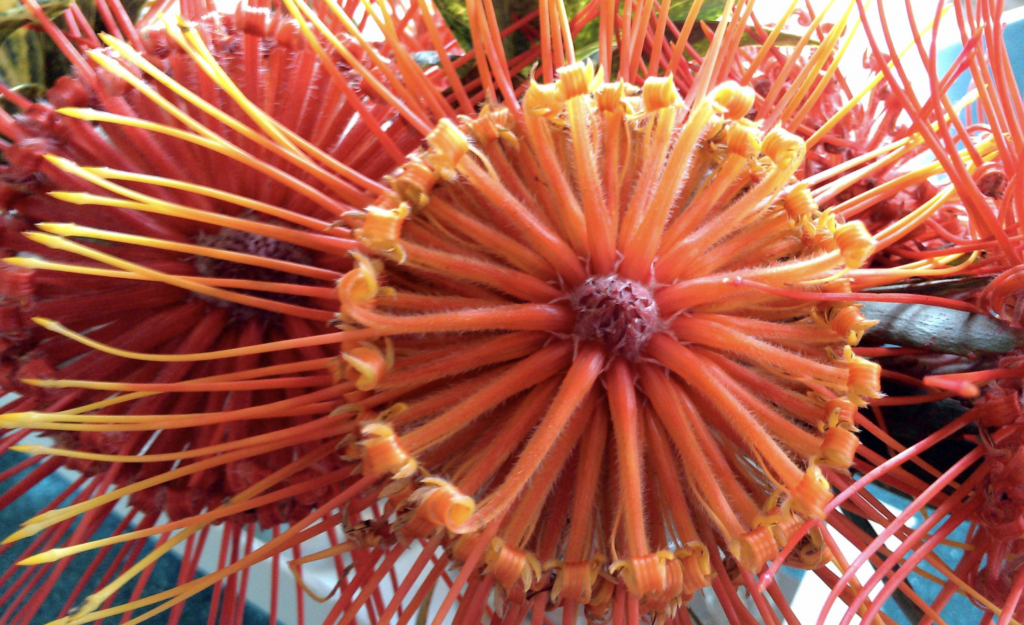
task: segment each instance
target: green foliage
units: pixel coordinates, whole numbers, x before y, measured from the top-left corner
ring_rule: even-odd
[[[710,41],[705,36],[702,30],[699,33],[696,27],[690,37],[690,43],[697,52],[702,55],[706,53],[710,45]],[[777,36],[774,45],[776,47],[796,46],[804,35],[801,34],[783,31]],[[739,46],[759,46],[763,43],[762,39],[754,37],[749,31],[745,31],[741,37]],[[717,30],[720,22],[712,20],[707,22],[709,27],[712,31]],[[808,41],[808,45],[814,46],[819,45],[820,42],[812,38]]]
[[[20,0],[0,0],[0,63],[0,79],[30,97],[41,95],[47,84],[47,38],[44,34],[22,27],[36,23],[34,16],[21,4]],[[70,5],[70,0],[43,0],[40,5],[46,14],[52,19],[59,17]]]
[[[472,48],[471,32],[465,0],[434,0],[436,6],[461,47],[466,51]],[[537,9],[538,0],[493,0],[499,29],[503,30],[517,19]],[[599,45],[599,22],[595,19],[588,23],[573,39],[577,59],[592,59],[596,62]],[[717,28],[726,4],[725,0],[704,0],[697,12],[697,23],[706,22],[712,30]],[[696,0],[673,0],[669,8],[669,19],[678,24],[683,23]],[[516,34],[505,39],[504,44],[507,57],[512,58],[529,49],[530,43],[523,36]],[[691,32],[690,43],[698,53],[705,54],[710,44],[699,25]],[[586,6],[587,0],[564,0],[567,15],[571,19]],[[776,40],[775,46],[793,46],[801,39],[799,34],[782,32]],[[760,41],[748,33],[744,33],[740,45],[760,45]],[[811,45],[819,43],[812,40]]]
[[[4,0],[0,5],[0,42],[4,42],[13,33],[21,27],[33,23],[37,23],[35,18],[28,9],[21,4],[19,0]],[[43,0],[39,4],[47,16],[53,19],[62,14],[71,5],[71,0]]]
[[[70,67],[63,54],[44,33],[25,27],[36,23],[34,16],[23,6],[21,0],[0,0],[0,80],[31,99],[39,98],[56,79],[69,71]],[[62,16],[71,4],[71,0],[39,0],[40,7],[59,27],[63,27],[64,21]],[[101,30],[94,0],[79,0],[77,4],[96,30]],[[128,14],[134,21],[146,0],[121,0]]]
[[[434,0],[434,5],[442,16],[451,32],[464,50],[468,50],[472,48],[472,44],[469,23],[468,13],[465,0]]]
[[[705,0],[701,5],[698,11],[697,18],[697,22],[704,21],[716,21],[720,19],[725,8],[726,0]],[[674,0],[671,4],[669,10],[669,18],[674,22],[681,23],[685,21],[693,5],[695,0]]]

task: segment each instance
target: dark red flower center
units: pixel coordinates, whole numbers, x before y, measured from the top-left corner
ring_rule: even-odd
[[[217,234],[201,233],[194,239],[196,243],[210,248],[301,264],[311,264],[311,257],[304,249],[293,244],[260,235],[223,227]],[[306,284],[306,280],[300,276],[283,271],[208,257],[195,257],[194,264],[198,274],[205,277],[287,284]],[[287,303],[300,304],[304,298],[297,295],[241,289],[243,292],[264,298]],[[246,319],[259,312],[254,308],[211,298],[211,302],[231,308],[234,314]]]
[[[574,335],[579,341],[595,341],[603,344],[611,356],[621,356],[631,361],[636,361],[647,342],[661,328],[657,305],[650,290],[640,283],[612,275],[599,277],[591,277],[578,286],[570,295],[570,301],[577,314]]]

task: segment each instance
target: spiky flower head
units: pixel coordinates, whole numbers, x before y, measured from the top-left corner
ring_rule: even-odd
[[[589,63],[560,68],[556,82],[528,86],[520,114],[493,104],[474,119],[440,123],[374,206],[358,234],[372,253],[338,283],[343,322],[378,334],[376,342],[342,344],[343,357],[365,363],[370,345],[376,347],[376,366],[349,369],[359,389],[374,392],[361,402],[363,473],[389,477],[382,485],[399,535],[408,540],[449,532],[456,558],[486,542],[484,557],[470,560],[519,601],[538,588],[550,588],[552,602],[598,615],[611,609],[609,585],[623,584],[643,612],[668,613],[724,572],[721,550],[744,571],[756,572],[795,536],[805,519],[822,519],[832,494],[821,468],[848,469],[858,444],[851,415],[879,390],[879,368],[849,350],[869,324],[841,294],[850,288],[842,274],[862,266],[875,242],[859,222],[841,224],[817,208],[807,189],[792,177],[805,153],[804,141],[780,128],[764,129],[746,119],[755,93],[734,83],[722,83],[686,112],[670,79],[649,77],[640,87],[604,82]],[[810,535],[790,561],[812,568],[829,559],[818,535]]]
[[[115,438],[116,446],[87,448],[88,436],[71,433],[52,454],[108,465],[76,504],[37,516],[8,540],[39,535],[28,564],[49,564],[76,553],[183,529],[93,594],[66,618],[83,623],[145,607],[141,620],[320,534],[336,543],[292,563],[335,557],[342,580],[333,616],[350,623],[364,610],[381,622],[412,617],[452,559],[463,564],[436,618],[439,623],[462,591],[459,620],[480,620],[495,587],[505,599],[499,613],[511,622],[554,606],[595,619],[683,618],[682,604],[709,585],[734,609],[737,584],[751,588],[762,616],[771,612],[752,577],[772,561],[819,569],[835,556],[822,520],[834,507],[832,487],[856,459],[858,408],[879,393],[880,368],[852,352],[869,325],[855,303],[862,287],[947,271],[955,255],[890,271],[865,267],[873,255],[927,220],[932,203],[875,233],[842,214],[868,209],[879,197],[852,197],[825,211],[819,206],[913,151],[917,139],[905,138],[829,169],[804,167],[807,151],[848,108],[810,134],[804,124],[832,73],[817,76],[842,28],[833,29],[783,89],[761,94],[750,86],[769,43],[736,67],[744,21],[726,20],[700,64],[687,46],[700,4],[694,4],[676,41],[665,38],[667,12],[620,13],[615,2],[594,2],[570,24],[560,3],[539,2],[540,46],[506,60],[493,5],[478,0],[467,5],[478,78],[463,86],[444,50],[430,71],[416,66],[407,46],[437,40],[437,20],[426,4],[359,13],[383,30],[380,47],[363,38],[351,10],[330,1],[316,10],[287,0],[281,13],[246,10],[168,26],[129,44],[110,38],[64,87],[88,97],[45,118],[93,129],[91,143],[36,147],[19,182],[39,183],[39,171],[64,178],[44,181],[60,202],[102,207],[114,222],[136,210],[218,226],[147,238],[43,221],[32,241],[115,268],[72,269],[49,260],[15,260],[33,271],[73,271],[112,281],[145,279],[203,296],[187,305],[207,314],[186,341],[119,345],[118,326],[134,318],[120,313],[107,334],[84,334],[91,326],[42,321],[65,338],[53,364],[87,344],[104,363],[125,357],[153,364],[140,373],[82,369],[105,379],[41,382],[78,393],[29,398],[36,410],[8,415],[5,424]],[[163,553],[227,519],[236,540],[255,515],[263,524],[291,523],[261,548],[232,551],[232,561],[192,584],[110,608],[114,593]],[[126,495],[154,514],[165,504],[158,493],[172,486],[193,496],[170,522],[79,545],[55,547],[59,530],[85,512],[90,533],[110,502]],[[117,143],[123,132],[179,158],[112,168],[88,150]],[[600,67],[575,61],[571,35],[583,16],[600,17]],[[379,593],[412,542],[423,549],[387,604]],[[172,255],[126,260],[124,247],[144,244]],[[289,88],[312,75],[332,100]],[[336,327],[293,331],[294,318],[332,322]],[[539,79],[525,80],[518,70],[540,57]],[[930,171],[895,179],[894,186],[920,184]],[[237,167],[261,185],[238,190]],[[71,240],[110,241],[122,254]],[[746,15],[750,2],[727,6],[731,18]],[[122,473],[122,463],[147,464],[154,469]],[[648,41],[648,19],[660,34]]]

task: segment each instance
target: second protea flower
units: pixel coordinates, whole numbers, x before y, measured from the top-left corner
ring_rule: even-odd
[[[875,245],[861,223],[838,224],[793,177],[805,153],[804,141],[780,128],[762,128],[746,118],[755,97],[753,90],[726,82],[686,111],[669,78],[649,78],[641,88],[603,81],[588,64],[563,67],[556,82],[529,86],[520,109],[489,105],[475,120],[442,121],[393,181],[394,192],[380,196],[356,235],[375,257],[358,256],[358,266],[338,283],[344,323],[374,331],[377,339],[343,345],[344,372],[362,391],[362,438],[351,448],[368,476],[379,475],[400,536],[409,541],[446,531],[456,559],[484,570],[514,602],[544,590],[571,615],[583,604],[596,615],[629,604],[631,611],[669,613],[727,569],[756,572],[790,542],[799,542],[789,561],[813,568],[828,560],[820,533],[797,533],[805,519],[821,519],[832,494],[821,468],[847,469],[858,445],[852,421],[859,405],[879,392],[879,368],[850,351],[869,324],[842,294],[850,289],[844,272],[860,267]]]

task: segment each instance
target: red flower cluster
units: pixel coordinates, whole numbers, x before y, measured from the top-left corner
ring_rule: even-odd
[[[850,85],[839,68],[865,3],[850,2],[833,25],[807,11],[795,46],[775,46],[786,24],[765,29],[752,15],[754,1],[729,2],[713,31],[695,1],[684,16],[654,2],[593,0],[569,15],[566,3],[544,0],[520,16],[484,0],[445,10],[468,31],[460,48],[437,8],[427,2],[282,2],[223,14],[186,1],[180,18],[137,30],[114,2],[99,1],[111,34],[95,35],[73,9],[61,32],[34,0],[24,4],[74,65],[38,103],[3,88],[20,113],[1,113],[4,269],[0,270],[0,369],[5,390],[18,394],[2,419],[1,448],[35,454],[7,473],[36,468],[0,501],[6,505],[63,465],[84,474],[76,487],[5,540],[32,539],[23,567],[3,574],[5,618],[27,623],[75,554],[94,553],[92,572],[113,548],[120,555],[89,596],[81,584],[62,611],[62,625],[181,612],[185,601],[211,585],[237,603],[252,564],[287,554],[301,588],[303,564],[333,558],[339,580],[329,622],[407,622],[419,612],[440,624],[454,608],[456,623],[541,621],[554,608],[566,619],[690,623],[687,603],[713,592],[731,623],[798,621],[773,577],[782,564],[813,570],[830,588],[819,622],[838,598],[848,606],[844,620],[887,621],[880,608],[897,592],[931,622],[958,591],[1009,623],[1024,589],[1018,508],[1021,504],[1019,311],[1022,103],[1008,68],[995,1],[954,7],[965,51],[945,76],[936,71],[934,47],[914,39],[933,94],[922,103],[886,28],[869,28],[871,84]],[[963,414],[907,440],[899,408],[957,398],[968,406]],[[156,559],[179,544],[186,552],[180,587],[146,597],[141,594]],[[221,569],[191,580],[209,527],[227,526]],[[969,71],[980,90],[967,123],[944,92],[956,76]],[[960,319],[963,325],[923,339],[899,319],[908,307],[927,318]],[[936,469],[920,454],[964,433],[973,450]],[[933,549],[966,522],[972,550],[957,563],[943,562]],[[892,514],[866,486],[877,481],[911,496],[906,510]],[[93,537],[120,499],[133,511],[114,537]],[[907,576],[924,575],[945,585],[929,606]],[[585,31],[596,35],[596,63],[576,58],[575,44]],[[849,563],[835,540],[841,534],[862,551]],[[317,536],[331,545],[304,557],[299,550]],[[34,430],[52,437],[52,446],[22,444]],[[152,553],[138,557],[142,538],[161,537]],[[877,570],[866,585],[854,576],[868,562]],[[255,527],[273,528],[269,542],[254,544]],[[878,321],[876,347],[858,346]],[[917,394],[885,397],[890,382]],[[117,604],[115,593],[132,583],[132,600]],[[430,608],[435,586],[447,589],[440,607]],[[883,527],[872,536],[857,519]]]

